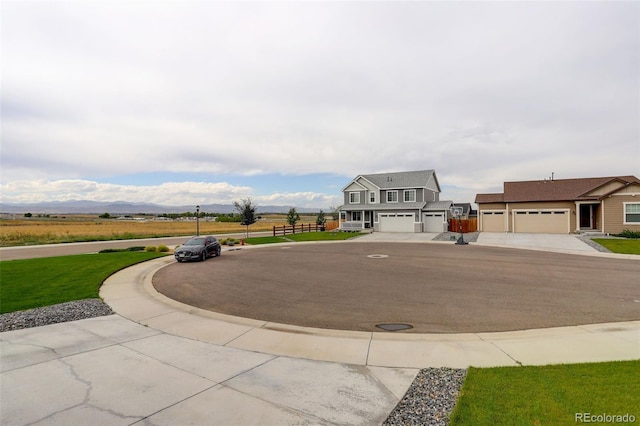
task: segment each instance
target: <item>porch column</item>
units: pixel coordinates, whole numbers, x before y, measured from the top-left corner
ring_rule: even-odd
[[[361,212],[361,229],[365,229],[365,212],[363,209]]]

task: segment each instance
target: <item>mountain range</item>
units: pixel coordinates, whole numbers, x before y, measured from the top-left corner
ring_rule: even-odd
[[[74,200],[72,201],[61,201],[34,203],[22,203],[18,204],[0,203],[0,213],[21,214],[29,213],[36,214],[100,214],[107,213],[111,215],[138,214],[163,214],[191,212],[195,212],[196,206],[192,205],[186,206],[168,206],[149,203],[134,203],[121,201],[107,202],[100,202],[85,200]],[[200,212],[211,213],[232,213],[236,212],[234,205],[216,204],[204,204],[200,206]],[[293,206],[263,206],[257,205],[256,213],[287,213]],[[321,209],[315,208],[296,208],[297,213],[317,213]]]

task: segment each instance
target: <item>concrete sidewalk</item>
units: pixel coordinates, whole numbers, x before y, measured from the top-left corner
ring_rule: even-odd
[[[222,425],[345,424],[380,424],[400,400],[421,367],[510,366],[640,359],[640,321],[497,333],[439,334],[405,334],[354,332],[303,328],[226,316],[180,304],[157,293],[151,284],[153,273],[174,259],[162,258],[125,269],[109,278],[102,287],[101,295],[118,315],[1,333],[1,399],[0,416],[3,425],[44,424],[97,424],[218,424]]]

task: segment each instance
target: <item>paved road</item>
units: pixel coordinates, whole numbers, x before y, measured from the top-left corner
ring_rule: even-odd
[[[379,323],[410,323],[416,333],[448,333],[502,331],[633,320],[640,320],[640,294],[636,283],[640,272],[640,261],[471,245],[404,243],[345,242],[338,244],[295,244],[229,252],[205,262],[172,264],[158,271],[152,280],[156,289],[171,298],[196,307],[236,316],[309,327],[364,331],[374,331]]]
[[[17,247],[6,247],[0,248],[0,260],[9,260],[58,256],[91,253],[96,253],[104,249],[125,248],[136,246],[156,246],[164,244],[172,248],[184,242],[190,236],[183,236],[181,237],[171,237],[129,240],[72,243],[41,245]],[[216,236],[222,238],[232,237],[235,238],[243,238],[246,234],[239,233],[235,234],[221,234]],[[249,236],[256,236],[271,235],[271,232],[251,232]]]

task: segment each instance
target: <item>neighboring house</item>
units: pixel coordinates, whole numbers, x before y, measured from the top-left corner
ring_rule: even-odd
[[[447,230],[447,222],[453,201],[439,201],[439,195],[441,190],[434,170],[359,175],[342,189],[344,196],[344,204],[339,208],[340,216],[340,229],[347,230],[370,229],[383,232],[442,232]]]
[[[509,182],[504,182],[504,193],[477,194],[475,201],[478,206],[478,230],[485,232],[550,233],[565,233],[595,231],[610,234],[620,233],[625,229],[640,231],[640,180],[634,176],[605,177]]]
[[[477,210],[472,209],[472,207],[471,203],[454,203],[452,207],[455,208],[462,208],[462,214],[460,218],[461,219],[466,220],[477,217]]]

